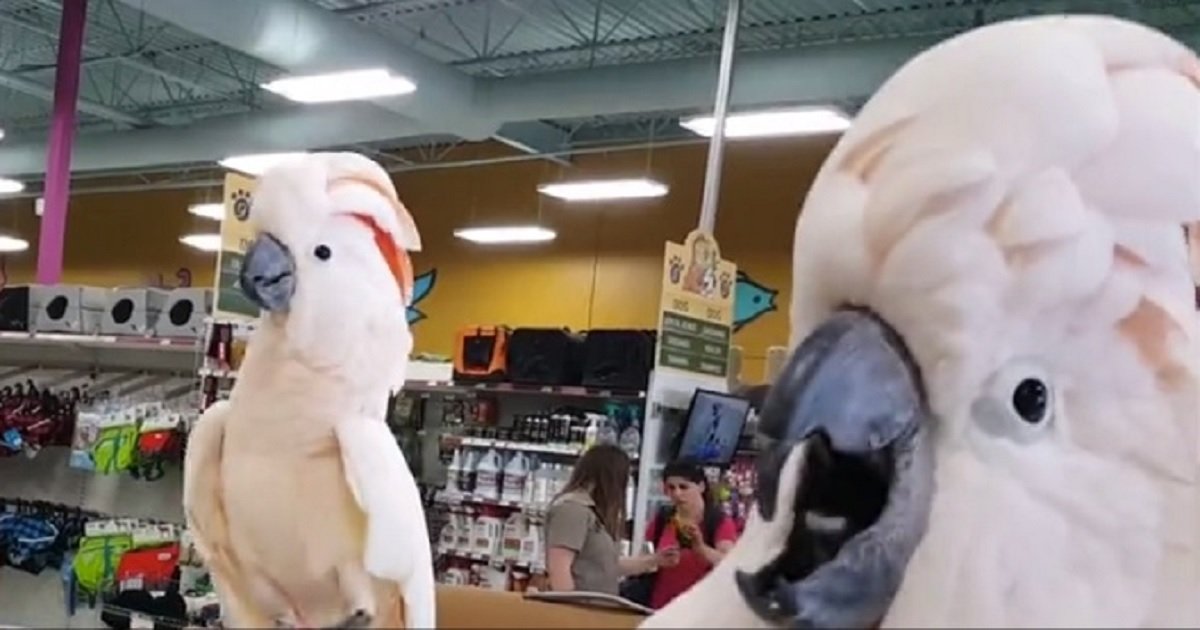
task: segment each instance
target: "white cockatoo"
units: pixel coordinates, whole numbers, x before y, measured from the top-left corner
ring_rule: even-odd
[[[830,155],[807,197],[794,241],[793,356],[767,397],[760,424],[759,505],[738,545],[704,580],[646,621],[643,627],[1127,627],[1200,626],[1200,352],[1184,225],[1200,220],[1200,62],[1184,45],[1142,25],[1099,16],[1050,16],[996,23],[953,38],[914,58],[880,88]]]
[[[218,587],[228,626],[265,628],[278,624],[312,627],[434,627],[434,581],[429,538],[417,484],[385,420],[389,394],[401,388],[412,341],[405,314],[414,283],[408,252],[420,249],[418,231],[383,168],[356,153],[313,154],[278,166],[261,176],[250,219],[257,235],[245,255],[240,278],[241,290],[263,311],[228,401],[214,404],[194,427],[186,454],[184,500],[187,523]]]

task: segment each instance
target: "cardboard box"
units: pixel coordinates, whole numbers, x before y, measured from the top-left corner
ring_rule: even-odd
[[[437,589],[437,624],[439,628],[470,628],[489,629],[493,628],[528,629],[600,628],[613,629],[636,628],[646,617],[642,614],[609,606],[584,603],[548,602],[531,600],[519,593],[498,591],[474,587],[439,585]]]
[[[193,288],[178,288],[170,291],[155,326],[155,336],[167,338],[199,338],[205,334],[205,319],[211,313],[213,297],[211,289]]]
[[[152,288],[111,289],[107,294],[107,298],[101,321],[100,332],[106,335],[129,336],[146,336],[151,334],[166,301],[166,292]]]
[[[72,333],[93,335],[98,333],[103,313],[107,305],[107,291],[99,288],[74,285],[34,285],[30,292],[30,313],[29,322],[33,331],[42,332]]]

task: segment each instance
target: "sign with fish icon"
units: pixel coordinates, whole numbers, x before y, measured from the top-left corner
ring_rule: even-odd
[[[657,362],[659,368],[717,377],[726,377],[734,320],[734,295],[738,276],[736,264],[721,258],[718,243],[712,235],[701,231],[692,231],[683,244],[667,242],[665,248]]]

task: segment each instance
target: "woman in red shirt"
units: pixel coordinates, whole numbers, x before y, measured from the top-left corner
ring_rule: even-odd
[[[674,462],[665,467],[663,475],[664,491],[672,503],[658,512],[648,525],[646,540],[651,541],[660,552],[660,561],[650,597],[650,608],[660,609],[702,579],[724,556],[735,544],[737,537],[736,524],[712,499],[703,470],[698,466],[684,462]]]

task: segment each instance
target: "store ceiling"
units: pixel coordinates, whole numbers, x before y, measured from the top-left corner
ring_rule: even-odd
[[[402,169],[420,158],[390,156],[400,148],[492,139],[531,154],[558,153],[582,146],[668,140],[686,135],[675,123],[680,115],[711,108],[725,0],[182,0],[90,0],[75,168],[80,172],[152,171],[179,165],[203,166],[230,154],[332,147],[364,147]],[[745,0],[733,101],[740,108],[811,102],[836,103],[852,110],[902,61],[934,40],[984,22],[1021,15],[1066,10],[1120,13],[1158,26],[1192,42],[1200,35],[1200,0],[925,0]],[[0,145],[0,176],[40,177],[53,90],[56,36],[62,3],[57,0],[5,0],[0,5],[0,122],[8,136]],[[413,95],[373,102],[311,106],[295,105],[261,89],[258,84],[283,75],[382,64],[415,78],[420,88]],[[440,151],[417,151],[435,160]]]

